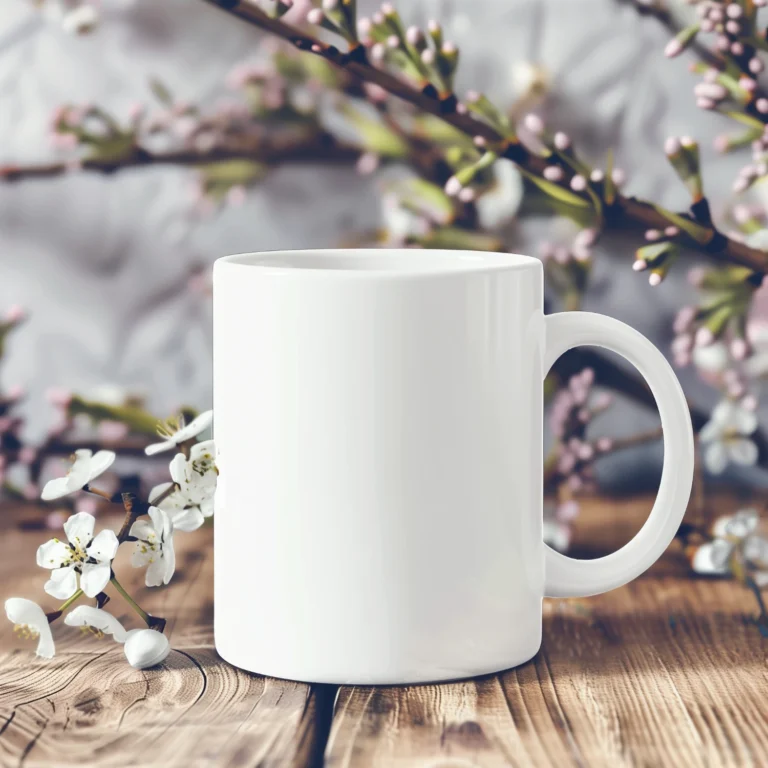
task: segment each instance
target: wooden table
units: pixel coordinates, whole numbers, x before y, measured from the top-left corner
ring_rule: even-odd
[[[131,570],[133,588],[147,608],[168,618],[173,651],[161,668],[136,672],[125,663],[121,647],[108,638],[99,641],[66,626],[56,627],[57,655],[51,662],[36,658],[7,622],[0,624],[0,765],[4,766],[181,766],[417,766],[427,768],[463,768],[471,766],[743,766],[768,764],[768,644],[749,617],[755,613],[753,597],[732,582],[688,577],[683,555],[675,545],[647,575],[625,587],[589,600],[546,600],[543,648],[534,661],[502,674],[449,684],[383,688],[312,686],[243,673],[221,661],[213,648],[211,530],[203,530],[177,538],[178,573],[168,589],[139,589],[140,574]],[[44,573],[34,565],[34,549],[51,534],[29,529],[30,513],[7,509],[0,518],[0,571],[4,597],[16,595],[43,601]],[[574,546],[582,556],[602,554],[627,540],[649,512],[650,499],[618,502],[591,502],[580,521]],[[116,595],[109,607],[131,626],[139,625]]]

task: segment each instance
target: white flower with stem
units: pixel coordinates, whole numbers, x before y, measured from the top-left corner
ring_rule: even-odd
[[[196,530],[203,524],[204,519],[212,516],[214,509],[213,499],[217,481],[217,471],[214,463],[215,455],[215,446],[213,441],[205,441],[193,445],[188,458],[180,453],[176,455],[170,465],[170,472],[173,482],[160,484],[152,489],[148,498],[150,505],[156,506],[168,512],[175,530],[187,532]]]
[[[712,530],[714,540],[698,547],[693,556],[692,567],[695,572],[703,574],[724,575],[738,570],[740,565],[744,565],[756,585],[761,588],[768,585],[768,539],[759,532],[759,517],[756,509],[744,509],[733,515],[720,517],[716,520]]]
[[[160,664],[170,653],[170,643],[164,634],[153,629],[135,629],[127,631],[119,621],[105,610],[90,606],[80,606],[69,613],[64,620],[67,625],[93,628],[101,636],[108,634],[113,636],[116,641],[123,644],[126,657],[131,666],[137,669],[146,669]]]
[[[710,421],[705,424],[699,435],[701,442],[706,445],[704,453],[704,464],[712,474],[721,474],[730,462],[750,466],[756,463],[758,456],[758,449],[754,441],[749,438],[757,428],[757,416],[752,412],[730,400],[723,400],[714,409]]]
[[[146,585],[151,587],[169,583],[175,570],[175,555],[173,539],[174,526],[170,515],[166,510],[150,505],[148,512],[150,520],[138,520],[134,522],[129,531],[129,535],[137,539],[136,546],[130,563],[136,568],[147,567],[145,578]]]
[[[164,439],[160,442],[151,444],[145,448],[146,455],[151,455],[176,448],[183,443],[196,437],[210,427],[213,419],[213,411],[209,410],[200,414],[188,424],[185,424],[183,417],[166,422],[158,428],[158,435]]]
[[[60,498],[83,489],[89,483],[108,469],[114,463],[116,456],[114,452],[106,450],[102,450],[95,453],[88,449],[80,449],[75,451],[72,464],[67,474],[63,477],[55,478],[47,482],[40,497],[46,501]]]
[[[111,572],[111,562],[116,554],[119,542],[114,532],[110,530],[104,530],[94,537],[95,518],[87,512],[80,512],[68,518],[63,527],[69,543],[54,538],[43,544],[37,549],[37,562],[38,566],[51,570],[51,577],[44,587],[45,592],[58,599],[67,599],[73,596],[78,588],[78,573],[80,577],[80,588],[89,597],[95,597],[104,589],[109,581]]]
[[[55,647],[47,615],[39,605],[28,599],[14,597],[5,601],[5,608],[8,619],[15,625],[14,632],[24,639],[39,639],[36,651],[37,655],[46,658],[53,658]]]

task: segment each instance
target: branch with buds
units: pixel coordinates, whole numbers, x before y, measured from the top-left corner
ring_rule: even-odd
[[[54,538],[40,545],[37,552],[37,565],[51,572],[43,591],[63,604],[47,614],[37,603],[25,598],[12,597],[5,601],[6,612],[20,637],[38,640],[37,655],[52,658],[55,648],[50,625],[64,615],[64,624],[85,628],[100,637],[108,633],[123,645],[127,661],[136,668],[143,669],[162,663],[170,651],[170,644],[164,633],[166,619],[146,613],[120,582],[113,568],[113,562],[120,546],[133,544],[132,567],[145,568],[145,582],[148,587],[168,585],[175,571],[174,535],[197,530],[212,513],[217,474],[213,441],[198,441],[198,436],[210,427],[213,412],[207,411],[186,424],[183,418],[166,423],[159,431],[163,441],[146,446],[148,456],[169,450],[177,451],[170,465],[171,481],[152,488],[145,503],[130,491],[121,490],[113,493],[97,488],[93,484],[115,461],[116,453],[106,450],[94,452],[83,448],[76,450],[68,475],[50,480],[44,487],[40,498],[48,502],[83,492],[123,507],[124,519],[117,533],[107,528],[95,534],[95,518],[89,512],[81,511],[69,517],[63,525],[67,541]],[[121,623],[103,608],[110,598],[105,591],[110,585],[144,621],[146,629],[126,630]],[[70,607],[84,598],[95,600],[95,604]]]

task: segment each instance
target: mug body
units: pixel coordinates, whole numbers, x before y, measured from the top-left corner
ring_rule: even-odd
[[[515,254],[406,250],[277,252],[224,257],[214,267],[214,403],[219,475],[215,521],[215,643],[223,659],[249,671],[296,680],[345,684],[398,684],[461,678],[506,669],[530,659],[540,647],[544,549],[542,538],[542,358],[544,331],[541,263]]]

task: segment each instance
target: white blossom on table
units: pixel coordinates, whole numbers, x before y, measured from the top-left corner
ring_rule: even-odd
[[[65,624],[76,627],[83,626],[91,627],[99,633],[112,635],[116,641],[124,645],[124,653],[131,666],[137,669],[145,669],[156,666],[162,662],[168,655],[170,651],[170,644],[168,638],[163,634],[153,629],[135,629],[127,631],[119,621],[105,610],[89,606],[79,606],[71,611],[64,619]]]
[[[5,605],[6,614],[9,620],[15,625],[14,630],[16,634],[25,639],[38,639],[36,654],[44,658],[53,658],[55,647],[48,619],[44,611],[36,602],[23,598],[14,597],[6,600]]]

